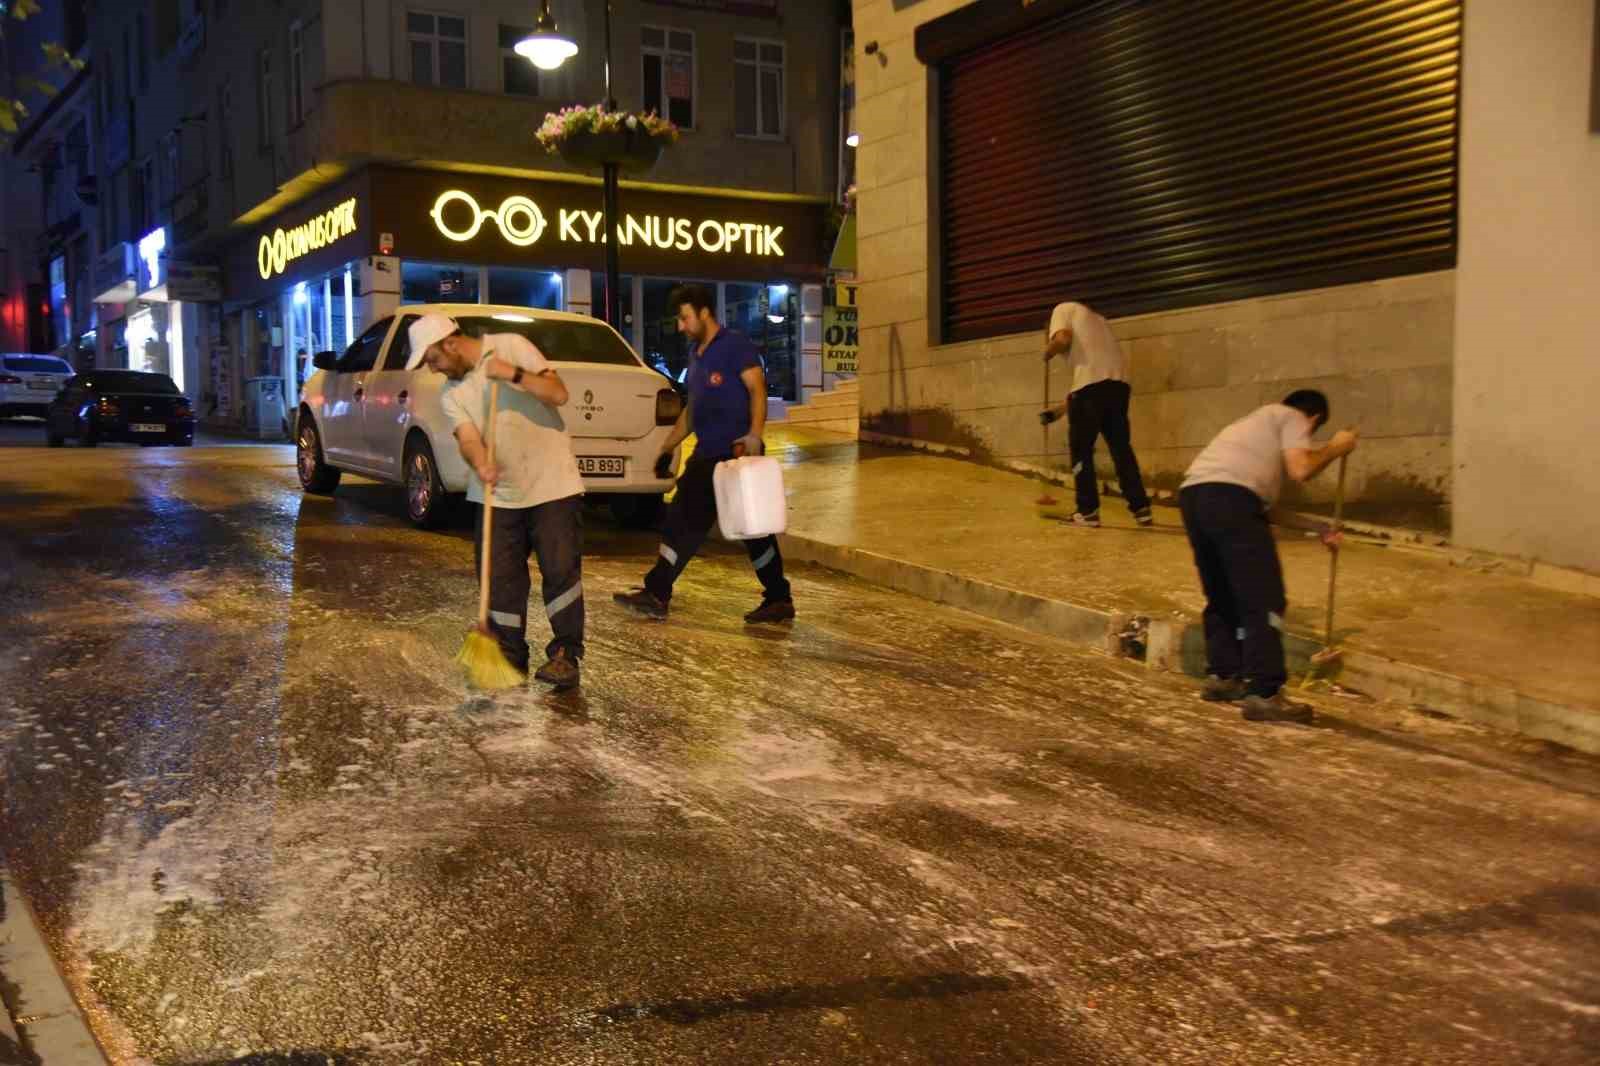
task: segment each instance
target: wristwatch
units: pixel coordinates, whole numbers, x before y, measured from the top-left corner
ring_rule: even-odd
[[[510,382],[514,385],[519,385],[522,379],[524,371],[521,366],[515,368],[514,373],[510,379]]]

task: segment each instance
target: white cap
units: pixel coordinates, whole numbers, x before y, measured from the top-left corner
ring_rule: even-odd
[[[459,330],[459,325],[452,317],[438,313],[429,313],[421,316],[409,326],[409,353],[406,365],[407,370],[414,370],[419,367],[428,348]]]

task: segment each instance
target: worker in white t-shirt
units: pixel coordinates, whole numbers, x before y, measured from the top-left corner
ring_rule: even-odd
[[[410,325],[408,370],[423,364],[449,378],[440,401],[471,471],[467,498],[482,505],[486,489],[494,493],[492,556],[490,560],[490,626],[509,662],[526,674],[531,661],[525,623],[532,583],[527,564],[530,553],[538,558],[545,609],[553,632],[536,679],[564,690],[580,683],[579,665],[584,653],[585,606],[583,601],[581,510],[583,487],[566,427],[558,408],[567,402],[569,391],[534,343],[514,333],[466,336],[450,316],[426,314]],[[484,437],[488,426],[491,379],[502,383],[494,419],[494,464],[489,464]],[[476,555],[481,568],[482,521],[476,523]]]
[[[1312,447],[1311,435],[1329,419],[1329,404],[1323,392],[1298,389],[1281,403],[1265,405],[1223,429],[1191,464],[1179,493],[1181,511],[1206,598],[1204,621],[1209,676],[1202,697],[1215,702],[1242,701],[1242,717],[1254,721],[1312,721],[1311,708],[1285,699],[1281,690],[1287,678],[1282,636],[1286,597],[1280,561],[1269,525],[1285,473],[1296,481],[1308,481],[1336,459],[1353,451],[1358,440],[1355,431],[1340,430],[1321,448]],[[1330,550],[1337,550],[1341,536],[1336,528],[1315,526]],[[1284,516],[1276,516],[1281,525],[1300,525]]]
[[[1103,435],[1111,454],[1122,494],[1139,525],[1152,525],[1153,517],[1135,453],[1132,448],[1129,415],[1131,388],[1127,382],[1127,359],[1107,320],[1081,303],[1067,302],[1055,306],[1048,326],[1045,362],[1065,353],[1071,377],[1067,402],[1041,411],[1040,422],[1046,426],[1064,416],[1069,417],[1069,456],[1075,480],[1076,509],[1071,521],[1081,526],[1100,527],[1099,494],[1094,461],[1095,440]]]

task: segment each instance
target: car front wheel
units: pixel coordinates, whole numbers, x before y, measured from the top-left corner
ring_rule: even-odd
[[[408,518],[418,527],[426,529],[436,528],[443,522],[448,504],[448,500],[430,444],[420,437],[413,437],[407,445],[404,460],[404,485]]]
[[[325,495],[333,493],[339,484],[341,472],[325,463],[318,432],[313,421],[308,418],[301,418],[296,437],[297,449],[297,470],[302,487],[306,492]]]

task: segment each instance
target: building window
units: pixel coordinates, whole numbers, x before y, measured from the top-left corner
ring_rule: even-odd
[[[225,77],[219,86],[217,100],[219,160],[219,170],[221,178],[224,182],[231,182],[234,174],[233,131],[233,111],[231,81]]]
[[[692,129],[695,122],[694,105],[695,67],[693,32],[645,26],[641,32],[643,107],[667,118],[681,128]]]
[[[99,108],[102,125],[110,121],[112,113],[115,90],[115,75],[111,53],[102,52],[97,62],[100,89],[99,98]]]
[[[305,119],[304,57],[303,24],[297,21],[289,26],[289,66],[288,70],[289,90],[289,120],[292,128],[300,125]]]
[[[130,204],[133,238],[136,239],[152,229],[156,215],[155,203],[156,187],[153,159],[145,158],[134,167]]]
[[[401,265],[401,303],[480,303],[480,270],[476,267],[407,261]]]
[[[409,12],[407,18],[408,35],[411,55],[412,82],[419,85],[464,89],[467,85],[466,17]]]
[[[269,49],[263,49],[259,54],[257,76],[258,119],[259,145],[264,149],[270,147],[272,140],[272,115],[271,102],[273,82],[272,56]]]
[[[162,137],[160,159],[160,183],[158,203],[169,206],[175,202],[179,194],[180,164],[180,133],[175,129]]]
[[[744,137],[782,138],[784,134],[784,88],[785,46],[781,43],[756,40],[740,39],[735,41],[735,96],[736,134]]]
[[[138,87],[141,92],[148,90],[150,61],[149,52],[150,40],[146,15],[142,11],[137,15],[136,24],[136,40],[135,55],[138,65]]]
[[[514,52],[516,44],[533,33],[531,29],[500,24],[498,31],[503,73],[503,89],[507,94],[538,96],[540,89],[538,69],[526,58]]]

